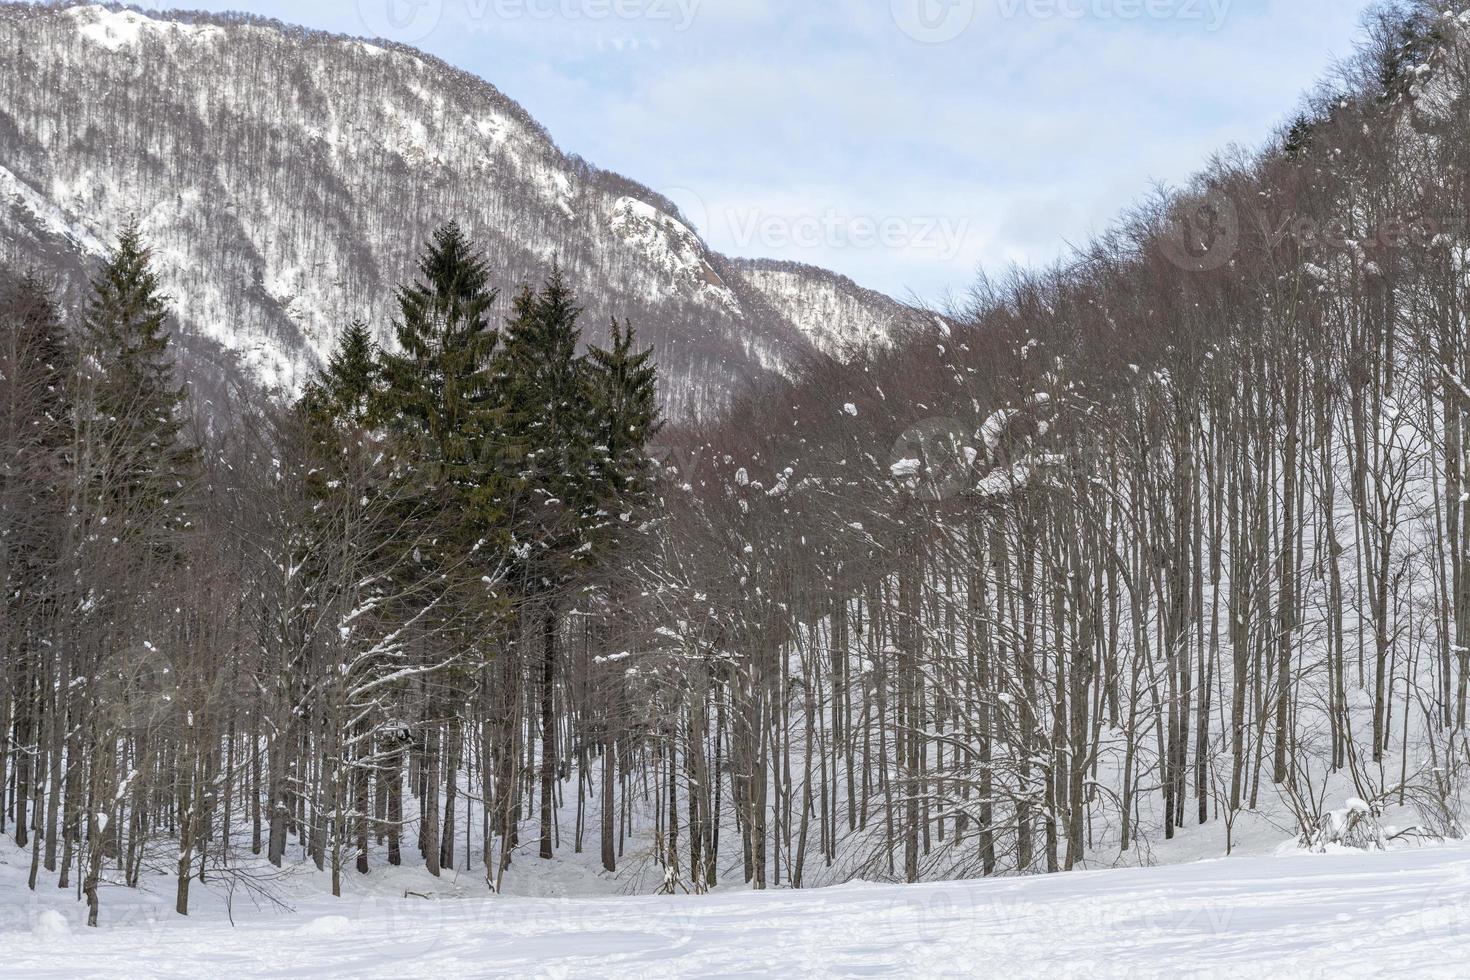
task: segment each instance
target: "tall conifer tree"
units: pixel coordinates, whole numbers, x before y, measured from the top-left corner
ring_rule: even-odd
[[[88,478],[91,492],[103,498],[95,501],[127,538],[149,538],[154,550],[173,550],[168,541],[188,521],[180,500],[197,467],[196,451],[182,439],[184,388],[177,383],[169,351],[168,302],[150,265],[150,253],[135,223],[130,223],[121,233],[113,253],[92,282],[92,295],[83,324],[83,341],[90,382],[84,424],[89,456]]]
[[[455,651],[425,651],[425,656],[453,661],[478,648],[484,636],[469,629],[482,613],[490,623],[500,610],[496,587],[506,533],[495,440],[499,428],[492,365],[499,334],[489,323],[489,311],[498,293],[489,285],[486,264],[456,224],[450,223],[436,231],[420,262],[420,281],[399,291],[400,320],[396,332],[401,353],[385,353],[382,359],[382,388],[374,414],[394,436],[398,451],[399,495],[408,509],[403,525],[415,566],[440,569],[433,587],[439,596],[456,595],[440,607],[443,627],[452,619],[457,642]],[[423,688],[419,769],[429,782],[418,839],[428,870],[435,875],[451,854],[455,786],[447,786],[443,825],[439,823],[438,785],[442,733],[439,719],[451,711],[442,703],[447,691],[469,687],[475,675],[461,672],[455,676],[425,660],[421,668],[434,673],[436,683]]]
[[[454,222],[437,229],[419,264],[420,281],[399,289],[400,320],[395,327],[401,353],[385,352],[382,357],[381,390],[374,414],[399,438],[406,478],[413,480],[426,509],[445,518],[441,529],[446,546],[472,545],[495,535],[501,519],[493,452],[488,449],[497,431],[491,367],[499,336],[489,322],[489,311],[498,293],[491,287],[485,262]],[[344,366],[357,357],[345,347],[340,353]]]
[[[578,354],[580,313],[559,269],[554,270],[540,293],[524,290],[515,301],[515,314],[508,325],[500,372],[515,496],[516,573],[527,606],[524,613],[538,618],[542,642],[541,711],[542,732],[540,857],[552,858],[552,812],[557,754],[553,696],[557,667],[557,644],[562,610],[577,580],[577,572],[590,563],[595,526],[606,518],[598,508],[599,460],[596,451],[584,361]]]
[[[590,347],[587,356],[587,382],[598,452],[602,457],[604,509],[616,509],[619,523],[626,523],[649,502],[652,489],[652,471],[646,447],[663,426],[657,398],[657,374],[652,347],[638,352],[634,329],[613,319],[610,325],[610,348]]]
[[[598,486],[602,477],[601,454],[595,450],[595,434],[585,360],[577,353],[582,335],[577,321],[581,313],[559,269],[554,269],[541,292],[523,291],[515,300],[515,314],[507,325],[504,350],[500,362],[501,390],[517,500],[516,534],[525,574],[535,580],[532,591],[559,591],[576,565],[584,562],[589,535],[598,522]]]
[[[340,421],[356,425],[364,425],[368,419],[379,389],[379,351],[366,324],[359,319],[349,325],[319,376],[318,383],[327,397],[331,411]]]

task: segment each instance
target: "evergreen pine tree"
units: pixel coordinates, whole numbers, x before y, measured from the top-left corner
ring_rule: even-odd
[[[420,262],[420,282],[399,289],[400,320],[395,327],[401,353],[384,352],[381,358],[381,388],[372,414],[396,436],[405,478],[414,482],[425,511],[444,516],[442,539],[449,548],[496,538],[501,519],[493,455],[485,447],[497,429],[492,367],[498,336],[487,315],[498,294],[489,284],[486,265],[454,222],[437,229]],[[350,393],[358,385],[361,338],[351,333],[328,370],[328,383]]]
[[[1302,156],[1311,145],[1313,140],[1313,124],[1305,114],[1299,114],[1289,128],[1283,144],[1283,149],[1288,158],[1296,159]]]
[[[588,560],[590,537],[606,516],[598,513],[603,456],[596,448],[596,434],[585,361],[578,353],[580,329],[576,323],[581,313],[559,269],[554,269],[540,293],[525,290],[516,298],[514,315],[507,325],[499,375],[517,518],[513,526],[522,561],[519,570],[534,583],[531,591],[553,592],[565,585],[575,566]]]
[[[465,658],[451,668],[431,667],[431,660],[477,650],[484,636],[473,624],[491,622],[502,613],[495,583],[507,534],[492,438],[499,427],[492,366],[498,337],[487,316],[497,294],[489,285],[486,264],[453,222],[436,231],[420,262],[420,281],[399,290],[400,321],[395,327],[401,353],[385,352],[382,358],[382,387],[372,414],[391,433],[397,452],[394,499],[404,506],[398,534],[412,560],[408,566],[434,571],[433,583],[424,587],[440,598],[456,593],[440,607],[440,627],[457,637],[451,651],[423,650],[425,671],[434,671],[436,684],[425,690],[421,704],[417,763],[432,787],[425,800],[418,841],[430,873],[438,875],[442,863],[452,858],[453,787],[447,790],[442,835],[437,796],[441,738],[440,721],[450,710],[444,703],[445,692],[472,685],[475,675],[459,671],[475,661]]]
[[[112,517],[122,536],[149,537],[156,550],[170,551],[167,539],[187,522],[180,497],[195,472],[196,452],[182,439],[184,387],[177,384],[168,348],[168,302],[150,265],[150,254],[135,224],[130,223],[121,233],[113,253],[92,282],[92,295],[83,323],[83,343],[89,381],[84,427],[90,460],[87,477],[102,511]]]
[[[16,276],[0,268],[0,381],[4,382],[0,404],[0,432],[7,433],[5,459],[0,464],[0,480],[32,479],[56,474],[71,431],[71,375],[75,358],[47,286],[34,276]]]
[[[540,806],[541,816],[540,857],[553,857],[552,811],[558,754],[554,704],[561,613],[581,571],[591,563],[594,535],[607,516],[597,507],[601,476],[583,357],[578,356],[580,311],[558,268],[554,270],[539,295],[525,289],[515,300],[515,315],[508,324],[499,373],[514,503],[515,575],[526,605],[521,614],[533,617],[541,637],[540,690],[541,735]]]
[[[64,522],[64,500],[69,476],[68,451],[72,432],[71,375],[74,357],[47,287],[33,276],[16,276],[0,268],[0,586],[0,623],[19,623],[23,612],[36,608],[35,600],[49,591],[47,587],[60,554]]]
[[[379,353],[366,324],[359,319],[349,325],[319,376],[318,383],[335,418],[344,423],[360,426],[367,422],[378,390],[379,370]]]
[[[652,359],[653,348],[636,351],[634,329],[613,319],[610,325],[610,348],[590,347],[587,356],[587,383],[603,476],[602,509],[616,513],[619,523],[626,524],[649,503],[652,492],[652,468],[646,452],[649,441],[663,428],[657,398],[657,371]]]
[[[379,352],[365,324],[359,320],[349,325],[325,365],[308,385],[294,408],[296,430],[308,445],[312,462],[306,473],[307,490],[319,500],[326,499],[332,487],[342,484],[345,468],[352,464],[351,451],[362,447],[372,439],[368,431],[372,413],[381,394]]]

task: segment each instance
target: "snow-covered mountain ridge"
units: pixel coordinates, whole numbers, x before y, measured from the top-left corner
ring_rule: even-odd
[[[323,34],[239,15],[155,14],[91,5],[0,4],[0,225],[0,257],[41,268],[74,289],[130,214],[139,219],[186,334],[230,352],[254,380],[287,390],[300,386],[352,318],[363,317],[387,340],[391,332],[393,286],[411,275],[417,249],[436,225],[456,218],[484,249],[504,302],[520,284],[538,281],[559,261],[587,309],[586,328],[594,336],[609,317],[628,318],[656,348],[671,410],[690,415],[719,407],[746,379],[790,370],[805,357],[883,341],[913,310],[819,270],[735,262],[709,250],[668,201],[641,185],[562,152],[525,110],[484,81],[405,46]]]
[[[823,353],[842,359],[850,350],[879,348],[894,342],[897,329],[904,325],[917,326],[924,318],[915,316],[915,311],[883,294],[860,286],[848,278],[818,267],[792,262],[758,259],[737,259],[734,263],[738,270]]]

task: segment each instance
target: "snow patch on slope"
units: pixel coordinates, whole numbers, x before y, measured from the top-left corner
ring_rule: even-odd
[[[111,51],[118,51],[138,43],[145,31],[164,33],[174,31],[202,40],[213,40],[224,36],[223,29],[209,25],[193,25],[155,19],[131,10],[114,11],[98,6],[71,7],[65,12],[80,22],[79,33],[93,42]]]
[[[840,359],[853,350],[869,350],[890,346],[899,323],[912,317],[914,311],[885,296],[863,288],[843,277],[822,269],[791,263],[752,260],[740,263],[740,270],[748,282],[758,290],[822,352]]]
[[[0,200],[8,200],[30,214],[45,231],[64,238],[83,251],[93,256],[101,257],[107,255],[107,247],[81,225],[72,221],[62,210],[44,198],[5,167],[0,166]]]
[[[655,290],[692,289],[704,297],[724,305],[733,312],[740,311],[739,301],[710,264],[702,241],[688,226],[647,203],[624,195],[613,203],[610,219],[612,229],[626,242],[638,248],[666,277],[650,285]]]

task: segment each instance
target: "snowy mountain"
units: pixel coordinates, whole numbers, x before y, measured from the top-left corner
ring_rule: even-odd
[[[656,349],[671,410],[695,415],[723,404],[745,379],[790,370],[805,357],[881,340],[908,308],[818,269],[731,261],[709,250],[671,203],[641,185],[564,153],[523,109],[486,82],[410,48],[323,34],[239,15],[147,14],[98,6],[48,7],[0,4],[0,223],[0,256],[39,265],[75,288],[130,214],[138,217],[177,309],[187,347],[227,351],[255,380],[288,390],[300,385],[352,318],[365,318],[385,340],[391,333],[393,286],[411,275],[417,249],[436,225],[455,217],[484,248],[505,304],[520,284],[537,282],[559,261],[587,309],[584,325],[593,339],[611,316],[629,319]]]
[[[840,359],[850,349],[884,347],[893,342],[900,327],[911,327],[927,321],[927,317],[885,295],[863,288],[850,279],[821,268],[799,263],[757,259],[742,259],[735,262],[736,267],[754,287],[758,290],[822,352]]]

